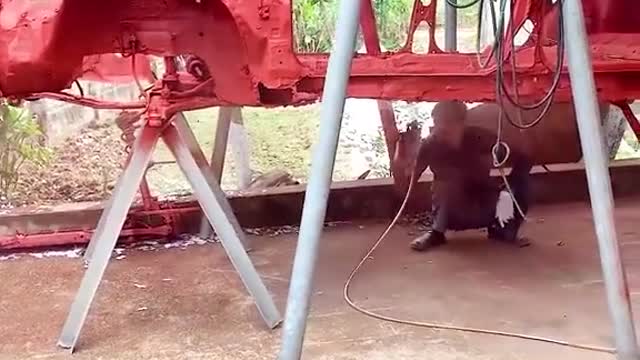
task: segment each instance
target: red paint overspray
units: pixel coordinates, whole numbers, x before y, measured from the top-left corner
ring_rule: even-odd
[[[51,97],[99,108],[147,109],[153,116],[166,119],[179,111],[222,105],[260,106],[301,105],[320,99],[328,58],[328,54],[297,54],[293,52],[292,0],[267,1],[263,0],[156,1],[148,0],[89,2],[82,0],[64,0],[42,1],[15,0],[2,3],[0,11],[0,91],[2,96],[29,97]],[[429,55],[412,54],[410,43],[396,53],[381,53],[371,17],[363,17],[362,24],[369,53],[355,56],[347,95],[353,97],[423,101],[458,100],[479,102],[495,100],[495,62],[483,69],[477,66],[475,54],[444,53],[434,42],[436,0],[424,7],[421,0],[416,0],[411,24],[415,25],[424,20],[431,24]],[[599,94],[602,100],[617,101],[640,98],[640,54],[636,51],[640,46],[640,12],[633,0],[584,0],[594,68]],[[112,54],[169,56],[184,54],[196,55],[208,64],[212,78],[204,81],[186,73],[178,73],[174,88],[170,92],[162,78],[156,81],[148,102],[118,103],[72,97],[58,92],[70,87],[76,78],[113,82],[132,81],[130,57],[121,57]],[[548,0],[519,0],[515,2],[514,22],[519,25],[529,18],[536,27],[533,32],[541,41],[530,41],[518,51],[518,72],[521,98],[525,100],[540,97],[550,86],[552,75],[542,63],[552,64],[557,61],[553,41],[557,30],[556,13],[546,13]],[[396,144],[397,130],[385,108],[383,114],[387,144]],[[565,70],[555,99],[562,101],[570,100],[570,84]],[[136,72],[140,79],[152,81],[147,61],[136,61]]]
[[[200,93],[173,103],[180,109],[190,109],[226,103],[254,106],[297,105],[320,98],[328,54],[297,54],[293,52],[291,1],[234,0],[188,1],[170,0],[162,2],[145,0],[127,1],[112,1],[107,4],[70,0],[39,2],[18,0],[3,3],[0,13],[0,89],[5,96],[59,91],[69,87],[74,79],[83,75],[86,66],[95,55],[134,52],[157,55],[195,54],[207,62],[215,80]],[[431,54],[412,54],[407,47],[396,53],[358,55],[354,62],[352,78],[348,91],[350,96],[382,99],[491,101],[495,98],[493,82],[493,64],[487,69],[478,68],[473,54],[444,53],[432,42]],[[640,55],[636,51],[640,42],[640,11],[631,11],[635,5],[631,0],[584,0],[588,14],[595,73],[603,99],[618,100],[640,97]],[[539,97],[549,85],[552,75],[541,65],[533,42],[518,52],[522,98]],[[528,18],[549,36],[553,35],[556,18],[543,12],[545,0],[520,0],[515,3],[515,24],[522,23]],[[103,64],[105,81],[121,80],[126,65],[105,57]],[[434,19],[433,2],[428,7],[418,5],[412,22]],[[569,83],[566,74],[557,93],[560,100],[569,98]],[[556,62],[553,45],[542,49],[549,64]],[[132,39],[137,45],[134,50],[130,46]]]

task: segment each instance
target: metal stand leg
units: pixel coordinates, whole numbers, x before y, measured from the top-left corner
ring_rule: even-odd
[[[209,168],[205,158],[201,151],[199,155],[194,156],[194,150],[189,139],[190,128],[187,134],[183,125],[179,125],[181,121],[176,121],[176,127],[169,126],[163,135],[163,139],[167,146],[174,155],[181,169],[190,183],[199,202],[209,221],[219,235],[222,243],[233,265],[248,291],[254,298],[259,311],[269,327],[274,328],[280,324],[281,316],[272,298],[253,265],[242,244],[242,232],[237,230],[237,223],[224,194],[217,183],[208,181],[206,173]]]
[[[159,128],[145,127],[132,148],[132,155],[101,218],[92,240],[92,251],[91,260],[58,341],[59,346],[73,350],[95,294],[103,276],[132,202],[150,160],[157,141],[161,136],[175,156],[179,165],[192,185],[196,196],[200,202],[209,220],[214,226],[229,257],[249,292],[254,297],[259,311],[269,327],[274,329],[281,321],[281,317],[271,297],[253,265],[243,246],[243,233],[224,194],[217,183],[209,165],[184,117],[180,114],[175,117],[173,125],[168,127],[162,135]]]
[[[591,200],[592,209],[596,230],[609,310],[613,323],[618,360],[635,360],[640,359],[636,341],[636,337],[626,277],[618,246],[613,211],[613,203],[611,185],[605,156],[602,150],[603,142],[601,134],[599,111],[588,43],[585,28],[582,5],[580,0],[563,0],[564,16],[564,31],[566,35],[565,44],[567,48],[568,64],[580,136]]]
[[[234,161],[236,175],[240,190],[245,190],[250,186],[252,179],[252,174],[250,162],[250,155],[248,147],[247,131],[243,119],[241,108],[236,108],[231,118],[231,122],[229,130],[229,143]]]
[[[150,190],[148,183],[145,178],[146,174],[146,170],[145,169],[139,188],[141,194],[143,199],[143,205],[145,209],[152,209],[154,203]],[[90,262],[96,247],[96,236],[92,236],[86,248],[83,257],[87,267],[89,262]],[[106,209],[110,208],[114,197],[112,196],[108,201],[96,227],[94,234],[97,233],[102,232],[107,220],[107,215]],[[120,177],[114,188],[118,188],[123,177]]]
[[[87,267],[92,258],[95,251],[96,244],[97,234],[104,232],[104,228],[108,220],[107,209],[110,209],[114,200],[114,196],[112,195],[107,202],[97,225],[84,253],[83,258]],[[121,187],[125,178],[123,174],[116,183],[114,188],[117,189]]]
[[[227,147],[232,111],[235,109],[231,107],[220,107],[218,117],[210,165],[218,183],[221,184]],[[204,213],[201,219],[200,233],[200,237],[207,238],[212,235],[212,229]]]
[[[83,278],[58,342],[59,346],[73,350],[95,294],[103,276],[122,227],[124,223],[129,209],[144,174],[160,135],[158,129],[150,128],[145,128],[134,144],[132,157],[119,180],[111,199],[102,214],[98,227],[94,233],[92,240],[94,254],[90,255],[91,261]]]
[[[210,188],[215,191],[220,190],[219,203],[222,207],[225,214],[229,214],[228,219],[235,232],[240,238],[241,243],[246,249],[246,251],[251,251],[246,236],[239,236],[244,233],[234,214],[232,209],[220,187],[215,174],[208,162],[198,143],[196,138],[182,113],[179,113],[174,117],[173,124],[180,134],[181,139],[191,152],[191,155],[197,164],[205,179]]]
[[[128,146],[133,146],[136,138],[134,124],[140,121],[141,115],[123,114],[116,119],[116,123],[121,130],[122,131],[123,139]],[[142,199],[144,209],[149,210],[153,208],[156,204],[152,196],[146,177],[146,170],[140,183],[139,189]],[[95,235],[90,240],[84,253],[85,266],[87,265],[93,255],[96,246]],[[106,217],[107,216],[101,216],[94,233],[102,231]],[[126,168],[131,160],[132,154],[130,149],[126,160],[125,167]],[[105,208],[109,208],[113,197],[112,195],[106,204]],[[120,177],[116,185],[116,189],[120,186],[122,177]],[[147,169],[148,171],[149,166],[148,164]]]
[[[358,27],[361,1],[341,0],[340,4],[336,29],[336,43],[330,56],[322,100],[319,142],[313,156],[310,178],[306,192],[300,230],[293,267],[279,357],[280,360],[295,360],[300,359],[309,308],[314,272],[320,237],[323,227],[339,136],[347,88]]]

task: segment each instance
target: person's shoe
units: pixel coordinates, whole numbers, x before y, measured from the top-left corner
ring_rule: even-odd
[[[502,239],[504,235],[499,227],[495,225],[492,225],[487,228],[487,233],[488,239],[494,240],[498,240]]]
[[[518,235],[518,231],[520,223],[515,219],[511,219],[503,228],[498,225],[493,225],[487,228],[488,238],[494,240],[516,245],[516,246],[521,247],[525,247],[530,245],[531,243],[529,239]]]
[[[437,231],[432,230],[427,232],[421,236],[413,240],[410,244],[411,248],[416,251],[424,251],[430,248],[442,245],[446,243],[446,239],[444,233]]]

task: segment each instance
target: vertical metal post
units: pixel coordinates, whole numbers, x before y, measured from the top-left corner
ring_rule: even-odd
[[[453,52],[457,50],[457,8],[449,4],[449,2],[456,4],[458,0],[444,0],[445,10],[445,51]]]
[[[576,112],[585,165],[598,244],[609,310],[613,324],[618,360],[640,360],[637,343],[626,277],[618,245],[613,214],[613,203],[611,185],[605,156],[603,150],[603,139],[601,135],[600,118],[590,55],[590,49],[586,33],[582,5],[580,0],[563,0],[562,4],[564,12],[564,32],[573,99]]]
[[[279,360],[298,360],[301,355],[310,302],[315,264],[317,259],[318,247],[324,221],[337,148],[347,88],[358,28],[361,1],[340,0],[336,31],[336,40],[329,60],[322,99],[319,140],[314,151],[310,177],[306,192],[300,230],[292,272],[283,332],[281,350],[279,356]]]
[[[231,117],[231,122],[229,130],[229,143],[231,147],[234,163],[240,190],[244,190],[248,188],[252,180],[252,176],[250,162],[250,155],[247,136],[247,132],[243,122],[243,118],[241,108],[238,107],[233,110]]]
[[[230,124],[231,123],[232,113],[235,109],[232,107],[220,107],[218,117],[210,165],[213,172],[219,184],[222,178],[227,149],[227,145],[228,141]]]

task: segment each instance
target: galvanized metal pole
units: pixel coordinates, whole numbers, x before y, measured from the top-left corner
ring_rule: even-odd
[[[178,165],[189,182],[200,205],[219,237],[223,247],[246,289],[254,299],[257,308],[267,325],[272,329],[278,326],[282,319],[273,299],[248,255],[243,244],[244,235],[236,219],[223,191],[215,180],[205,156],[200,149],[193,133],[184,119],[176,117],[174,125],[167,128],[163,135],[163,140],[176,159]]]
[[[71,306],[61,334],[57,344],[61,347],[73,351],[90,309],[92,303],[107,267],[112,253],[132,202],[149,163],[156,145],[160,136],[160,130],[156,128],[144,127],[141,133],[134,143],[132,149],[132,155],[116,185],[111,198],[104,209],[91,241],[92,247],[92,252],[87,259],[89,260],[88,268],[83,277],[78,291]]]
[[[237,110],[233,112],[229,130],[229,145],[230,145],[238,181],[239,190],[245,190],[250,186],[252,179],[252,174],[250,162],[250,154],[248,142],[248,134],[243,122],[243,117],[241,108],[237,108]]]
[[[450,2],[457,5],[457,0],[444,0],[445,12],[445,51],[450,51],[452,52],[457,50],[457,8],[448,4]]]
[[[563,0],[565,43],[567,54],[573,99],[575,106],[587,177],[596,232],[609,310],[613,324],[618,360],[640,360],[625,272],[618,245],[613,212],[613,202],[610,178],[607,166],[607,160],[603,151],[603,139],[601,135],[600,117],[590,55],[590,49],[586,33],[582,5],[580,0]]]
[[[335,34],[335,43],[329,60],[322,100],[319,141],[315,146],[309,181],[306,192],[300,230],[292,272],[284,324],[281,349],[279,356],[279,360],[299,360],[301,355],[312,289],[314,270],[317,257],[319,241],[323,228],[343,113],[346,93],[359,23],[361,1],[340,0],[339,10]]]

